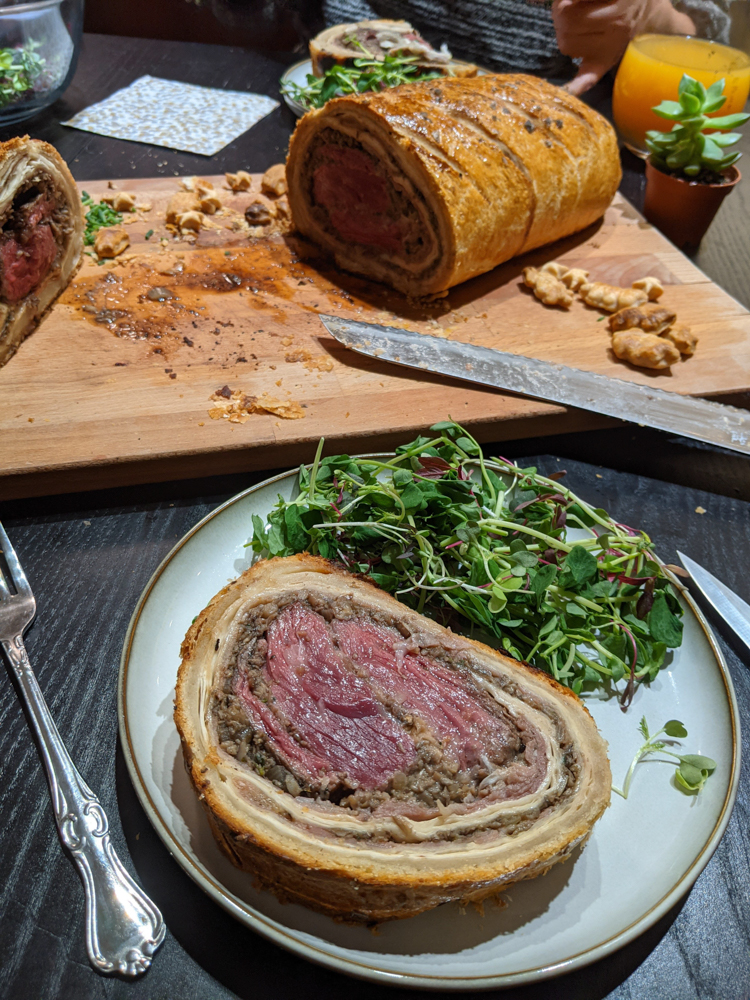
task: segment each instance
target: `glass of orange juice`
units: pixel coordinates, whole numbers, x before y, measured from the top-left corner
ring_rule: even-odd
[[[613,118],[620,139],[630,150],[640,156],[646,156],[645,132],[652,129],[668,132],[670,124],[652,112],[651,108],[664,100],[677,100],[679,83],[685,73],[702,82],[706,87],[720,79],[725,79],[725,105],[715,114],[723,116],[744,110],[750,88],[750,56],[741,51],[722,44],[689,36],[646,34],[635,37],[629,44],[618,70],[613,91]]]

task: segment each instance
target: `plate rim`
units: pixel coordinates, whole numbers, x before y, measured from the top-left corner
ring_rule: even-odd
[[[155,586],[177,553],[208,523],[232,506],[257,491],[298,474],[296,467],[268,478],[232,496],[202,518],[179,539],[157,566],[142,592],[130,619],[123,644],[118,675],[117,709],[120,741],[130,779],[142,807],[163,844],[185,873],[212,899],[243,925],[297,955],[329,969],[369,981],[434,991],[463,989],[477,991],[510,987],[552,978],[591,964],[623,947],[654,925],[693,885],[713,855],[727,827],[738,791],[741,757],[739,708],[732,680],[723,653],[707,620],[689,592],[670,571],[666,571],[671,583],[679,590],[702,629],[718,666],[728,703],[731,725],[732,764],[727,793],[714,826],[701,850],[675,885],[643,914],[609,938],[555,963],[509,973],[474,976],[434,975],[387,970],[352,958],[344,958],[302,941],[286,928],[280,929],[269,919],[248,905],[240,905],[223,885],[191,857],[176,837],[152,800],[135,759],[127,716],[125,692],[132,645],[140,617]],[[362,457],[380,457],[394,453],[370,453]]]

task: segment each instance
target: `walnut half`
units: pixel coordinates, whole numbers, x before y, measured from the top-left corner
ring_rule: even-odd
[[[637,327],[645,332],[660,334],[670,327],[676,320],[676,313],[664,306],[653,303],[645,303],[639,306],[633,306],[622,309],[610,316],[608,325],[611,332]]]
[[[680,360],[680,352],[670,340],[648,333],[630,329],[617,332],[612,336],[612,348],[617,358],[639,367],[659,370],[668,368]]]
[[[527,267],[523,269],[524,283],[532,289],[535,296],[546,305],[554,306],[559,305],[568,310],[573,303],[573,295],[557,277],[547,271],[537,269],[533,267]]]
[[[128,212],[134,209],[136,202],[136,195],[126,192],[112,192],[102,196],[100,200],[109,205],[117,212]]]
[[[228,187],[234,192],[249,190],[252,185],[252,177],[250,173],[241,170],[236,173],[225,173],[225,177]]]
[[[633,282],[632,287],[643,291],[647,294],[649,301],[655,301],[663,294],[664,289],[659,279],[652,276],[647,276]]]
[[[248,223],[252,226],[262,225],[264,226],[271,223],[274,214],[269,204],[265,201],[258,199],[245,208],[245,217]]]
[[[683,325],[679,325],[668,330],[662,335],[670,340],[682,355],[689,356],[694,354],[698,339],[689,328]]]
[[[631,288],[627,289],[598,282],[587,282],[579,287],[579,293],[586,303],[597,308],[610,312],[616,312],[627,307],[640,305],[648,301],[648,294],[643,290]]]
[[[197,210],[190,210],[179,215],[176,220],[178,225],[181,230],[191,230],[197,232],[199,231],[204,222],[204,216],[202,212]]]
[[[190,212],[200,212],[200,200],[194,192],[182,191],[173,195],[168,204],[166,212],[166,223],[174,225],[179,225],[179,217]]]

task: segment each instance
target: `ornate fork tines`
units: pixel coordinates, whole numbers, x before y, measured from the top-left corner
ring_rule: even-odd
[[[86,941],[90,961],[99,971],[134,976],[145,971],[165,935],[165,927],[160,912],[124,868],[111,843],[107,817],[99,801],[77,771],[61,739],[32,670],[22,639],[36,612],[36,602],[16,554],[0,523],[0,644],[16,676],[43,759],[60,838],[77,864],[84,886],[86,902]],[[4,578],[3,560],[7,567],[9,579]]]

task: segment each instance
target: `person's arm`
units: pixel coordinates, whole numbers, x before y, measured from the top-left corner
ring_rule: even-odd
[[[696,34],[695,23],[689,15],[675,9],[670,0],[553,0],[552,11],[560,52],[568,56],[581,59],[577,75],[566,87],[572,93],[578,95],[591,88],[623,55],[628,43],[635,35],[647,32],[666,34]]]

